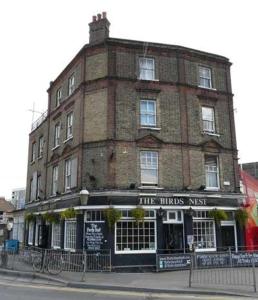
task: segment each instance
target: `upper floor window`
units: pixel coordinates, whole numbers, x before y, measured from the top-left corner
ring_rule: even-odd
[[[141,126],[150,126],[148,127],[156,126],[156,101],[154,100],[141,100],[140,105],[140,120]]]
[[[214,108],[212,107],[202,107],[202,115],[203,131],[206,132],[211,133],[215,133],[215,125]]]
[[[65,161],[65,191],[69,191],[71,188],[76,187],[77,183],[77,158],[73,158],[75,159],[69,159]]]
[[[205,156],[205,170],[206,184],[206,188],[209,189],[219,189],[219,175],[218,160],[217,156]]]
[[[54,148],[60,145],[60,132],[61,126],[60,128],[60,123],[58,123],[55,125],[54,138]]]
[[[52,195],[56,195],[56,194],[58,190],[58,166],[54,166],[53,168],[52,179]]]
[[[155,78],[155,61],[153,58],[149,58],[141,57],[139,59],[139,78],[143,80],[154,80]]]
[[[36,142],[33,142],[32,145],[31,160],[31,162],[34,162],[36,158]]]
[[[140,153],[140,157],[141,177],[141,183],[143,184],[152,185],[150,184],[157,185],[158,183],[158,152],[150,151],[141,151]]]
[[[75,88],[75,77],[73,73],[69,78],[68,81],[68,96],[72,94]]]
[[[60,87],[56,92],[56,107],[60,105],[61,100],[62,96],[62,90]]]
[[[39,144],[38,153],[38,157],[42,157],[43,156],[43,152],[44,140],[42,135],[39,139]]]
[[[68,114],[67,117],[67,123],[66,138],[68,139],[73,137],[73,112],[72,112]]]
[[[208,88],[212,88],[212,82],[211,73],[211,69],[206,67],[199,67],[199,83],[200,87]]]
[[[40,199],[41,189],[41,175],[38,175],[37,178],[37,182],[36,195],[36,199]]]

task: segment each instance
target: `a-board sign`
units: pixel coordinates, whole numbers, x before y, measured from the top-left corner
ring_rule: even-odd
[[[189,254],[177,254],[179,255],[171,254],[158,254],[157,257],[157,270],[160,271],[172,270],[181,269],[188,269],[190,268],[191,260],[191,255]]]
[[[100,250],[103,248],[104,238],[104,227],[102,223],[85,223],[85,249],[90,250]]]

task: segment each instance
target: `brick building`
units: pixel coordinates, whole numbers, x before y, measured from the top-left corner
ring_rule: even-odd
[[[193,241],[197,251],[214,251],[228,245],[236,247],[243,240],[234,220],[234,211],[243,200],[239,190],[239,181],[232,92],[230,78],[230,61],[225,57],[179,46],[112,38],[109,37],[109,23],[105,13],[92,18],[89,43],[84,46],[51,84],[48,90],[48,111],[33,127],[29,141],[29,156],[27,181],[26,210],[38,218],[28,224],[27,244],[71,250],[112,248],[112,265],[137,264],[150,265],[155,264],[155,254],[158,249],[172,248],[187,252]],[[61,220],[57,225],[46,222],[41,216],[48,212],[58,213],[72,206],[77,213],[74,219]],[[110,232],[106,227],[103,211],[110,207],[121,210],[122,217]],[[214,208],[225,209],[230,219],[220,227],[209,216],[208,212]],[[145,211],[145,221],[136,225],[130,211],[140,205]],[[87,238],[87,232],[99,233],[99,237]],[[229,242],[223,232],[231,235]]]
[[[252,163],[247,163],[241,164],[242,169],[250,175],[257,179],[258,179],[258,162],[250,162]]]

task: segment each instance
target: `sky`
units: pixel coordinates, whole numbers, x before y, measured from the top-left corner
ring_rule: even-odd
[[[111,37],[179,45],[226,56],[233,64],[231,68],[231,75],[234,98],[234,105],[236,129],[240,163],[258,161],[258,146],[257,123],[258,101],[256,102],[255,88],[258,78],[257,74],[258,66],[257,54],[258,50],[257,32],[258,26],[257,10],[258,0],[158,0],[96,0],[92,1],[82,0],[11,0],[0,2],[0,37],[1,41],[0,54],[0,125],[1,131],[0,154],[0,195],[10,199],[12,189],[25,187],[26,183],[28,147],[28,140],[32,121],[37,119],[47,108],[47,90],[49,86],[49,82],[55,79],[80,49],[88,42],[89,34],[88,24],[93,16],[106,10],[108,19],[111,23],[110,32]],[[34,106],[35,113],[30,112]]]

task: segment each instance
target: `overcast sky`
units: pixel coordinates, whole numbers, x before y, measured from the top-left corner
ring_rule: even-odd
[[[231,68],[231,73],[234,97],[235,117],[240,163],[258,161],[258,145],[257,122],[258,104],[256,92],[258,63],[257,57],[258,51],[257,35],[258,23],[257,10],[258,0],[179,0],[129,0],[96,0],[92,1],[82,0],[9,0],[0,2],[0,33],[1,43],[0,62],[1,112],[0,123],[1,133],[0,156],[0,195],[10,198],[12,189],[21,187],[25,187],[26,181],[28,146],[28,137],[33,116],[30,110],[35,102],[35,110],[42,112],[47,109],[47,89],[51,80],[55,79],[58,75],[81,48],[84,44],[88,43],[88,25],[93,15],[103,11],[107,11],[107,17],[111,23],[110,32],[111,37],[150,41],[184,46],[222,55],[228,57],[233,64]],[[34,119],[40,116],[35,113]]]

